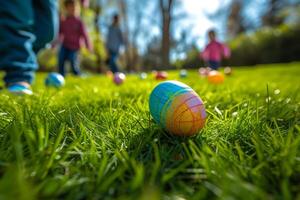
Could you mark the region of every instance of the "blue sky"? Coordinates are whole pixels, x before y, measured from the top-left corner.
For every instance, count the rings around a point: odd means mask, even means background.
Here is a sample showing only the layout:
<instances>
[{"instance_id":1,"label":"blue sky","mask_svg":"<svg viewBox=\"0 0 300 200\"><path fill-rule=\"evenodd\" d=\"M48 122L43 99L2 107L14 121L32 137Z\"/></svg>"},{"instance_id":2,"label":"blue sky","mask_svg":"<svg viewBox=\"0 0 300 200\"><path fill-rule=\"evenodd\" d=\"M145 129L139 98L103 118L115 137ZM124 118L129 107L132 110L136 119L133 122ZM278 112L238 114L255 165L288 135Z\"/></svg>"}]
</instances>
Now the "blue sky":
<instances>
[{"instance_id":1,"label":"blue sky","mask_svg":"<svg viewBox=\"0 0 300 200\"><path fill-rule=\"evenodd\" d=\"M206 33L209 29L213 28L217 29L222 40L223 37L224 39L224 33L220 26L218 28L218 24L214 21L208 18L207 14L210 14L216 12L222 4L226 4L229 0L206 0L183 0L182 3L183 10L187 12L188 18L179 23L182 28L190 28L190 35L196 38L196 43L199 48L203 47L207 41Z\"/></svg>"}]
</instances>

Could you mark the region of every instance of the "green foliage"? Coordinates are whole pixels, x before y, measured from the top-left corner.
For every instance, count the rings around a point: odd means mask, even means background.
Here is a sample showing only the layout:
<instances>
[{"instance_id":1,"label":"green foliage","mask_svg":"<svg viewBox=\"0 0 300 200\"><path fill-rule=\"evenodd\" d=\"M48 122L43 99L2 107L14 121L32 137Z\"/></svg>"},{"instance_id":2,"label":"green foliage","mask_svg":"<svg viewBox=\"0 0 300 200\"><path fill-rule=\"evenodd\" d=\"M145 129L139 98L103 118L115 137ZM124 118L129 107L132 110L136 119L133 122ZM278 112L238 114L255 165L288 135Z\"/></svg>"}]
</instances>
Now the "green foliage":
<instances>
[{"instance_id":1,"label":"green foliage","mask_svg":"<svg viewBox=\"0 0 300 200\"><path fill-rule=\"evenodd\" d=\"M57 69L58 57L58 50L56 49L51 48L47 48L40 51L37 56L37 60L39 64L39 70L44 71L55 71Z\"/></svg>"},{"instance_id":2,"label":"green foliage","mask_svg":"<svg viewBox=\"0 0 300 200\"><path fill-rule=\"evenodd\" d=\"M300 61L300 30L299 26L294 26L283 25L277 28L263 28L253 33L247 34L242 34L237 37L231 41L229 41L229 45L231 49L232 53L231 58L222 62L223 66L246 66L260 64L275 63L279 63L295 61ZM180 60L175 62L174 65L178 67L192 68L196 68L200 66L203 66L203 62L201 62L199 57L199 53L195 48L189 52L186 60Z\"/></svg>"},{"instance_id":3,"label":"green foliage","mask_svg":"<svg viewBox=\"0 0 300 200\"><path fill-rule=\"evenodd\" d=\"M264 28L252 34L244 34L230 42L230 46L232 50L232 57L228 60L228 64L233 65L254 65L260 63L267 63L288 62L293 61L300 60L300 56L298 52L300 52L300 28L297 26L291 26L283 25L275 29L269 28Z\"/></svg>"},{"instance_id":4,"label":"green foliage","mask_svg":"<svg viewBox=\"0 0 300 200\"><path fill-rule=\"evenodd\" d=\"M104 63L107 58L107 55L105 45L103 40L101 36L94 31L90 33L92 40L93 51L92 53L90 52L85 48L82 49L80 53L81 63L82 68L94 71L98 69Z\"/></svg>"},{"instance_id":5,"label":"green foliage","mask_svg":"<svg viewBox=\"0 0 300 200\"><path fill-rule=\"evenodd\" d=\"M178 60L173 63L173 65L177 68L183 68L187 69L192 68L198 68L203 66L203 62L200 59L200 53L197 48L192 48L192 50L187 53L187 55L186 59L182 60Z\"/></svg>"},{"instance_id":6,"label":"green foliage","mask_svg":"<svg viewBox=\"0 0 300 200\"><path fill-rule=\"evenodd\" d=\"M157 83L152 77L142 82L136 75L129 75L124 85L116 86L106 76L93 76L82 79L67 76L65 87L60 90L45 88L43 82L46 74L38 74L36 83L33 87L35 95L28 97L11 96L3 90L0 95L0 199L176 199L300 199L300 159L299 71L299 64L281 65L234 69L232 76L226 78L225 83L219 86L211 85L195 71L189 71L189 77L181 80L191 86L204 100L208 116L206 127L196 136L188 138L179 138L166 133L154 123L149 114L148 105L149 94ZM170 71L170 79L179 79L179 73Z\"/></svg>"}]
</instances>

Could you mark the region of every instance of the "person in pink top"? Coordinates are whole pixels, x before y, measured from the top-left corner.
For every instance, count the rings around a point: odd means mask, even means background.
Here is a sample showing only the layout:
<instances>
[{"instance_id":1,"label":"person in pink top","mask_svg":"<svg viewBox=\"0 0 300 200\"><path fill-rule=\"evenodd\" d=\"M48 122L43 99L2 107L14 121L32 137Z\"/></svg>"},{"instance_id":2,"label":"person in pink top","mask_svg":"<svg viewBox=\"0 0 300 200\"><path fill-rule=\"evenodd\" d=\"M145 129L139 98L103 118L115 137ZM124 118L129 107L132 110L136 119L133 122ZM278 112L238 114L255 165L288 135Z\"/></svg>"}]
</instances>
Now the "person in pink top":
<instances>
[{"instance_id":1,"label":"person in pink top","mask_svg":"<svg viewBox=\"0 0 300 200\"><path fill-rule=\"evenodd\" d=\"M80 75L80 70L78 60L78 52L81 46L82 41L84 41L86 47L91 51L91 46L87 32L84 24L81 20L76 14L76 4L75 0L65 0L64 5L66 9L66 16L61 18L60 22L59 35L59 39L62 44L61 45L58 58L59 72L61 75L65 76L65 62L68 61L70 62L72 70L75 75Z\"/></svg>"},{"instance_id":2,"label":"person in pink top","mask_svg":"<svg viewBox=\"0 0 300 200\"><path fill-rule=\"evenodd\" d=\"M220 66L222 58L229 58L230 56L230 49L224 44L216 40L216 33L214 30L210 30L208 33L208 35L210 42L209 42L200 56L201 56L208 66L210 68L217 71Z\"/></svg>"}]
</instances>

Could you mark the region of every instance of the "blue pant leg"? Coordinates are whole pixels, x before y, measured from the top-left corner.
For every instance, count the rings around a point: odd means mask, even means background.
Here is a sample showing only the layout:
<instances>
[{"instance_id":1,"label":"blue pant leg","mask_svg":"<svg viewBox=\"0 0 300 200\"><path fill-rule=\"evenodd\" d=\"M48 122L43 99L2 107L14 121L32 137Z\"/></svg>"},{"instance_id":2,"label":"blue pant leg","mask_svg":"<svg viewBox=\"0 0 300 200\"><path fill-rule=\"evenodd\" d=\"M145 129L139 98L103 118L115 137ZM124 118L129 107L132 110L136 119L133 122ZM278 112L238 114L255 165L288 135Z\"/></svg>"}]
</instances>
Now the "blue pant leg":
<instances>
[{"instance_id":1,"label":"blue pant leg","mask_svg":"<svg viewBox=\"0 0 300 200\"><path fill-rule=\"evenodd\" d=\"M119 71L118 68L117 63L118 53L117 53L111 51L109 52L110 54L109 66L110 66L112 72L115 73Z\"/></svg>"},{"instance_id":2,"label":"blue pant leg","mask_svg":"<svg viewBox=\"0 0 300 200\"><path fill-rule=\"evenodd\" d=\"M214 70L218 70L220 66L220 62L218 61L209 60L208 63L210 68L212 68Z\"/></svg>"},{"instance_id":3,"label":"blue pant leg","mask_svg":"<svg viewBox=\"0 0 300 200\"><path fill-rule=\"evenodd\" d=\"M59 73L63 76L65 76L65 62L67 59L67 50L62 46L64 45L61 45L58 55L58 67Z\"/></svg>"},{"instance_id":4,"label":"blue pant leg","mask_svg":"<svg viewBox=\"0 0 300 200\"><path fill-rule=\"evenodd\" d=\"M6 74L4 78L6 84L22 81L32 82L34 76L34 72L37 68L36 56L32 49L35 40L35 36L32 31L33 30L34 20L33 10L31 1L17 0L12 1L10 0L1 0L0 3L0 69L4 70Z\"/></svg>"},{"instance_id":5,"label":"blue pant leg","mask_svg":"<svg viewBox=\"0 0 300 200\"><path fill-rule=\"evenodd\" d=\"M69 58L71 66L71 68L73 72L75 75L79 75L81 74L78 60L78 50L69 50Z\"/></svg>"},{"instance_id":6,"label":"blue pant leg","mask_svg":"<svg viewBox=\"0 0 300 200\"><path fill-rule=\"evenodd\" d=\"M34 26L34 33L36 36L36 41L34 44L34 51L37 52L42 48L44 48L46 44L50 42L56 37L58 30L59 23L58 14L58 4L57 0L31 0L33 1L34 21L35 21Z\"/></svg>"}]
</instances>

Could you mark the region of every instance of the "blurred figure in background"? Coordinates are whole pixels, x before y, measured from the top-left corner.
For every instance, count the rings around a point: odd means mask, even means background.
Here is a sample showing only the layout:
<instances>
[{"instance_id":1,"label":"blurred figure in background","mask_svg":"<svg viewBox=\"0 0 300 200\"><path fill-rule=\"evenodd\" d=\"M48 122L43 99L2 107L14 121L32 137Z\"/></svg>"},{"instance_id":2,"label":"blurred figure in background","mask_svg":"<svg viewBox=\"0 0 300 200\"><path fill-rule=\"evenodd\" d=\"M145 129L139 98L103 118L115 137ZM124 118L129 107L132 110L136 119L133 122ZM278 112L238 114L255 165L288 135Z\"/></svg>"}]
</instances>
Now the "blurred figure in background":
<instances>
[{"instance_id":1,"label":"blurred figure in background","mask_svg":"<svg viewBox=\"0 0 300 200\"><path fill-rule=\"evenodd\" d=\"M120 47L124 44L124 39L121 30L119 26L119 14L118 16L117 14L113 16L113 20L112 24L109 28L106 44L106 46L108 54L108 64L112 72L115 73L119 71L119 69L117 65L117 61L119 54Z\"/></svg>"},{"instance_id":2,"label":"blurred figure in background","mask_svg":"<svg viewBox=\"0 0 300 200\"><path fill-rule=\"evenodd\" d=\"M77 6L75 0L64 0L64 4L66 11L66 17L61 18L59 31L59 41L62 43L60 48L58 57L59 73L65 77L65 61L69 61L71 65L72 71L75 75L81 75L78 58L78 52L81 46L81 40L83 39L85 45L90 52L92 49L88 35L84 24L77 13Z\"/></svg>"},{"instance_id":3,"label":"blurred figure in background","mask_svg":"<svg viewBox=\"0 0 300 200\"><path fill-rule=\"evenodd\" d=\"M58 27L58 9L57 0L33 0L29 1L19 0L0 0L0 68L6 72L4 79L8 91L18 94L32 94L30 86L34 78L34 74L38 67L36 56L37 52L41 49L55 37Z\"/></svg>"},{"instance_id":4,"label":"blurred figure in background","mask_svg":"<svg viewBox=\"0 0 300 200\"><path fill-rule=\"evenodd\" d=\"M200 56L201 56L208 66L210 68L214 70L218 70L219 66L220 68L222 58L229 58L231 53L230 54L230 49L224 44L216 40L216 34L215 30L211 30L208 32L208 36L210 41L209 42Z\"/></svg>"},{"instance_id":5,"label":"blurred figure in background","mask_svg":"<svg viewBox=\"0 0 300 200\"><path fill-rule=\"evenodd\" d=\"M88 8L90 4L90 1L88 0L80 0L81 6L84 8Z\"/></svg>"}]
</instances>

